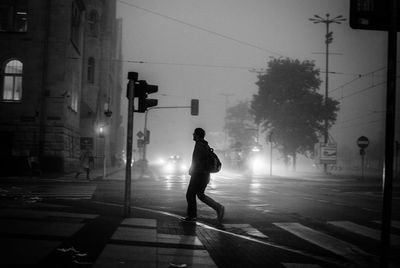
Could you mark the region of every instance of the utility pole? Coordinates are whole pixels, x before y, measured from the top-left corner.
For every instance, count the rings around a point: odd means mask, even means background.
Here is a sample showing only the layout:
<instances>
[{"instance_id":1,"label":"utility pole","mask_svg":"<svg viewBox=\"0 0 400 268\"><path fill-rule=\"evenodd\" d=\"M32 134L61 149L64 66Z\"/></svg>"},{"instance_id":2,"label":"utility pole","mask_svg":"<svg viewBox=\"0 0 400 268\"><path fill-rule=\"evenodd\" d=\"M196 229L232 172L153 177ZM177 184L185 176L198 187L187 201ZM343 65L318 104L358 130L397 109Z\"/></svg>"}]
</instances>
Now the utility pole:
<instances>
[{"instance_id":1,"label":"utility pole","mask_svg":"<svg viewBox=\"0 0 400 268\"><path fill-rule=\"evenodd\" d=\"M308 19L311 21L316 24L319 23L324 23L326 26L325 44L326 44L325 58L326 62L325 79L325 107L327 104L328 99L329 79L329 44L332 43L333 39L333 32L329 30L329 26L331 23L342 24L340 23L346 20L342 15L340 15L330 19L330 13L326 13L326 18L323 18L318 15L314 15L314 17ZM324 134L324 142L325 146L326 146L329 140L329 129L328 119L325 119ZM328 164L324 163L324 172L326 175L327 171L327 165Z\"/></svg>"}]
</instances>

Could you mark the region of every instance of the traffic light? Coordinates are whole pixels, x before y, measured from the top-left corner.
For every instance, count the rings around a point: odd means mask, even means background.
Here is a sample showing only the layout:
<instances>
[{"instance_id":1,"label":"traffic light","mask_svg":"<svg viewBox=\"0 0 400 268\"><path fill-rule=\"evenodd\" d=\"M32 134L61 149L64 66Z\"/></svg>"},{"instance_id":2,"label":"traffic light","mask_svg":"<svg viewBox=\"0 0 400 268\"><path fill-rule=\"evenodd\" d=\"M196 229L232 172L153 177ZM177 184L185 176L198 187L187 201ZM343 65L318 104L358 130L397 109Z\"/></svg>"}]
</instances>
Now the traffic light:
<instances>
[{"instance_id":1,"label":"traffic light","mask_svg":"<svg viewBox=\"0 0 400 268\"><path fill-rule=\"evenodd\" d=\"M333 32L331 31L332 32L328 32L325 36L326 38L325 43L328 44L332 43L333 39Z\"/></svg>"},{"instance_id":2,"label":"traffic light","mask_svg":"<svg viewBox=\"0 0 400 268\"><path fill-rule=\"evenodd\" d=\"M144 139L145 144L149 144L150 142L150 130L146 130L145 134Z\"/></svg>"},{"instance_id":3,"label":"traffic light","mask_svg":"<svg viewBox=\"0 0 400 268\"><path fill-rule=\"evenodd\" d=\"M148 99L148 94L154 93L158 91L158 86L154 85L150 85L144 80L139 80L136 85L135 88L135 97L138 97L138 108L135 112L144 113L147 109L147 108L155 106L159 103L157 99Z\"/></svg>"},{"instance_id":4,"label":"traffic light","mask_svg":"<svg viewBox=\"0 0 400 268\"><path fill-rule=\"evenodd\" d=\"M128 79L129 81L127 85L126 96L129 100L130 96L131 90L133 90L133 85L138 79L138 73L136 72L128 72Z\"/></svg>"},{"instance_id":5,"label":"traffic light","mask_svg":"<svg viewBox=\"0 0 400 268\"><path fill-rule=\"evenodd\" d=\"M199 100L197 99L192 99L191 102L191 115L197 116L199 113Z\"/></svg>"}]
</instances>

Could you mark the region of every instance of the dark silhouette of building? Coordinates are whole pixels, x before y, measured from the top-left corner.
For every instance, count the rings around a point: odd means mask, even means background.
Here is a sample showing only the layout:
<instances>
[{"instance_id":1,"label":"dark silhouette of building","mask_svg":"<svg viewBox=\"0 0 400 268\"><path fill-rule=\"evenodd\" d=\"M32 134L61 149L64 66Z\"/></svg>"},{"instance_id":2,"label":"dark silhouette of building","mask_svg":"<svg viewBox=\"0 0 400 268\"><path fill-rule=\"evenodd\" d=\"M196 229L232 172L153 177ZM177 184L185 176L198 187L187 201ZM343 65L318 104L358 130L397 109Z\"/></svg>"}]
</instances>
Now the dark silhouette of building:
<instances>
[{"instance_id":1,"label":"dark silhouette of building","mask_svg":"<svg viewBox=\"0 0 400 268\"><path fill-rule=\"evenodd\" d=\"M122 25L121 20L116 18L116 0L67 0L59 1L47 0L39 1L18 0L0 1L0 174L15 174L30 170L33 162L44 172L70 172L76 170L81 150L91 150L95 159L95 165L102 165L104 154L109 164L111 155L119 154L122 150L122 117L120 113L121 87L121 37Z\"/></svg>"}]
</instances>

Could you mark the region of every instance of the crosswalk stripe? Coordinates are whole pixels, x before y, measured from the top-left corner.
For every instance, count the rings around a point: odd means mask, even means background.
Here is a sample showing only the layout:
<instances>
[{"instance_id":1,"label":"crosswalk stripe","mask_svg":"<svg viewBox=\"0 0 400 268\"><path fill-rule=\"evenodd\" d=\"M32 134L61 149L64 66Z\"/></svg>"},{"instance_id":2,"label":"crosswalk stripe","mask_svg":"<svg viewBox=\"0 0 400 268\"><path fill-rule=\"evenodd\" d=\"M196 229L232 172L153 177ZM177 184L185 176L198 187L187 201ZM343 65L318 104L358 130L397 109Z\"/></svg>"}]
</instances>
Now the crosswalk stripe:
<instances>
[{"instance_id":1,"label":"crosswalk stripe","mask_svg":"<svg viewBox=\"0 0 400 268\"><path fill-rule=\"evenodd\" d=\"M224 227L227 228L237 228L242 230L246 232L246 234L247 234L254 237L264 238L268 239L268 236L267 236L249 224L224 224Z\"/></svg>"},{"instance_id":2,"label":"crosswalk stripe","mask_svg":"<svg viewBox=\"0 0 400 268\"><path fill-rule=\"evenodd\" d=\"M329 221L328 223L335 226L339 227L351 232L376 240L380 240L380 238L381 232L378 230L370 228L365 226L359 225L349 221ZM395 235L391 235L391 244L396 245L400 245L400 236Z\"/></svg>"},{"instance_id":3,"label":"crosswalk stripe","mask_svg":"<svg viewBox=\"0 0 400 268\"><path fill-rule=\"evenodd\" d=\"M356 246L326 234L322 233L300 224L295 222L289 222L287 223L272 223L275 225L307 241L325 249L343 257L350 259L354 259L355 256L360 255L365 255L363 256L370 255Z\"/></svg>"},{"instance_id":4,"label":"crosswalk stripe","mask_svg":"<svg viewBox=\"0 0 400 268\"><path fill-rule=\"evenodd\" d=\"M289 268L320 268L322 267L316 264L312 264L298 263L281 263L284 267Z\"/></svg>"}]
</instances>

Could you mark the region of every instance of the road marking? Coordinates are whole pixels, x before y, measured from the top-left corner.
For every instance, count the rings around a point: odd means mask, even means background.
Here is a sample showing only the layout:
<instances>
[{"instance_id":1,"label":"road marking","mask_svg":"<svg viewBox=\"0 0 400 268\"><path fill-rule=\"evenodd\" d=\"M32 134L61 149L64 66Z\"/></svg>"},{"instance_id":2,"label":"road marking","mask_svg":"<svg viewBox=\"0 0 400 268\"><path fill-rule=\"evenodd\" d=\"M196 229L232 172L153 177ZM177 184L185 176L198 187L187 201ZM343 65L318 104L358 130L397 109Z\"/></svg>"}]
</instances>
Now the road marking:
<instances>
[{"instance_id":1,"label":"road marking","mask_svg":"<svg viewBox=\"0 0 400 268\"><path fill-rule=\"evenodd\" d=\"M327 250L351 260L353 260L359 256L370 256L370 255L357 247L351 244L326 234L322 233L300 224L295 222L290 222L286 223L272 223L275 225L303 239Z\"/></svg>"},{"instance_id":2,"label":"road marking","mask_svg":"<svg viewBox=\"0 0 400 268\"><path fill-rule=\"evenodd\" d=\"M316 264L312 264L298 263L282 263L283 266L287 268L322 268L322 267Z\"/></svg>"},{"instance_id":3,"label":"road marking","mask_svg":"<svg viewBox=\"0 0 400 268\"><path fill-rule=\"evenodd\" d=\"M267 239L270 238L264 234L257 229L253 227L249 224L224 224L222 225L226 228L237 228L242 230L246 232L246 234L251 235L249 236L255 237Z\"/></svg>"},{"instance_id":4,"label":"road marking","mask_svg":"<svg viewBox=\"0 0 400 268\"><path fill-rule=\"evenodd\" d=\"M276 248L308 257L335 265L342 266L348 266L348 263L334 259L316 255L300 250L295 249L285 246L279 245L274 243L261 240L251 237L245 236L219 229L201 222L197 221L195 225L211 230L222 233L239 238L250 241L260 244ZM181 220L182 216L173 213L146 208L132 206L131 208L160 214L172 217ZM123 205L114 203L103 202L99 201L91 201L94 203L115 206L119 207L123 207ZM350 261L358 261L354 259Z\"/></svg>"},{"instance_id":5,"label":"road marking","mask_svg":"<svg viewBox=\"0 0 400 268\"><path fill-rule=\"evenodd\" d=\"M329 224L339 227L351 232L379 241L381 233L380 230L373 229L365 226L359 225L349 221L328 221ZM392 245L400 245L400 236L395 235L391 235L390 239Z\"/></svg>"}]
</instances>

